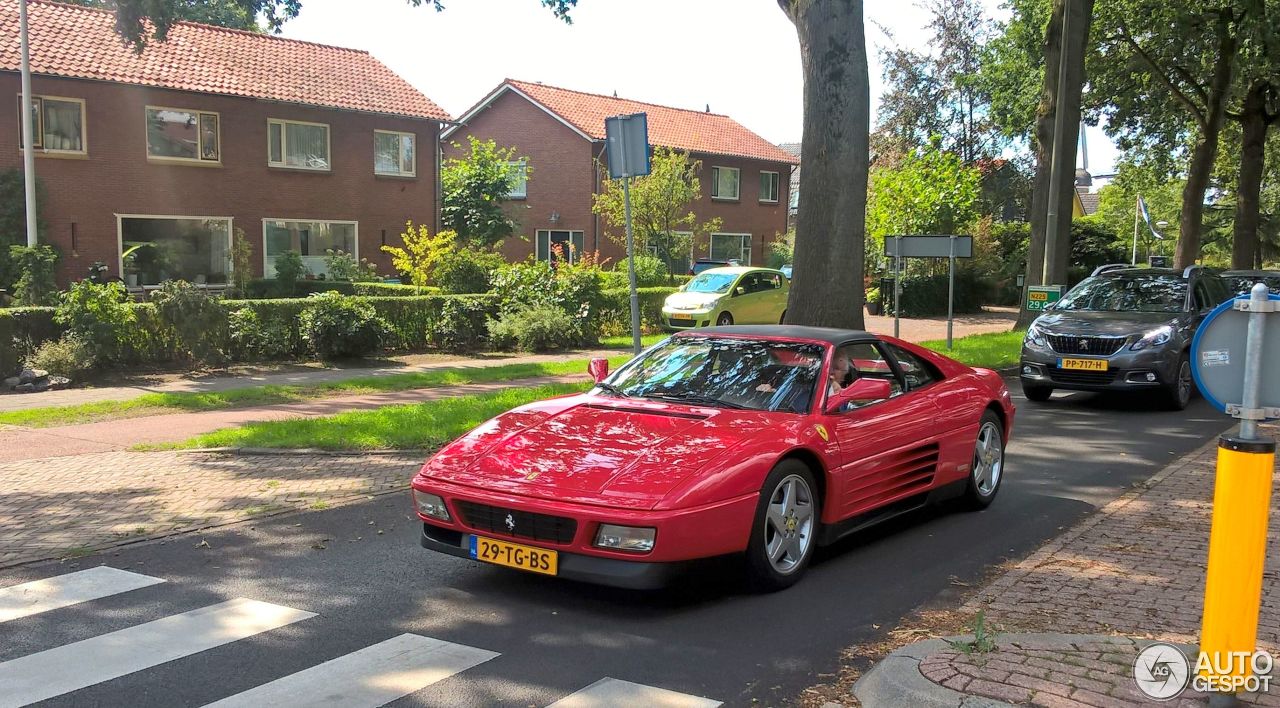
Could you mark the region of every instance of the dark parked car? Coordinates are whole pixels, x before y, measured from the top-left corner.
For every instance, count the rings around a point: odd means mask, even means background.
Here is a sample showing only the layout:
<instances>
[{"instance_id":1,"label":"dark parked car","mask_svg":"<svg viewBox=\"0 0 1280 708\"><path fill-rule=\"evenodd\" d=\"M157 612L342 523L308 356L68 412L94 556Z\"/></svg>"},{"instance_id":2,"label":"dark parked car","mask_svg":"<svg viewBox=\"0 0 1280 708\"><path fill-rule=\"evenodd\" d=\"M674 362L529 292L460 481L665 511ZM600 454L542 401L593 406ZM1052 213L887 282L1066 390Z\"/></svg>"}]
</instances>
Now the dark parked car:
<instances>
[{"instance_id":1,"label":"dark parked car","mask_svg":"<svg viewBox=\"0 0 1280 708\"><path fill-rule=\"evenodd\" d=\"M1256 270L1234 270L1223 272L1222 276L1231 290L1238 295L1247 295L1252 287L1258 282L1264 282L1272 294L1280 295L1280 271Z\"/></svg>"},{"instance_id":2,"label":"dark parked car","mask_svg":"<svg viewBox=\"0 0 1280 708\"><path fill-rule=\"evenodd\" d=\"M1173 409L1186 408L1194 389L1188 351L1197 326L1214 307L1233 296L1223 278L1197 265L1182 271L1165 268L1142 268L1125 265L1111 265L1098 268L1030 325L1022 346L1020 379L1025 396L1032 401L1046 401L1055 389L1103 391L1151 390L1161 392Z\"/></svg>"}]
</instances>

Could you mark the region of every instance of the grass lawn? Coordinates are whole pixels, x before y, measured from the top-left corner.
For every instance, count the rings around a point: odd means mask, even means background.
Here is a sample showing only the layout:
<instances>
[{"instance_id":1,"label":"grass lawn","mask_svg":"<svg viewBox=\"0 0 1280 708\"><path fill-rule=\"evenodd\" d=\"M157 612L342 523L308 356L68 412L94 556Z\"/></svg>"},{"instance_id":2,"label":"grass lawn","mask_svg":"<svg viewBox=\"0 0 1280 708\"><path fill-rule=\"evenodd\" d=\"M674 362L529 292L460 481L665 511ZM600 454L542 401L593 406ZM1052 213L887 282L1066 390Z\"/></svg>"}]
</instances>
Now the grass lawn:
<instances>
[{"instance_id":1,"label":"grass lawn","mask_svg":"<svg viewBox=\"0 0 1280 708\"><path fill-rule=\"evenodd\" d=\"M611 349L630 349L632 345L632 338L630 334L617 336L601 338L601 347ZM654 334L642 335L641 339L643 348L647 348L671 335L664 333Z\"/></svg>"},{"instance_id":2,"label":"grass lawn","mask_svg":"<svg viewBox=\"0 0 1280 708\"><path fill-rule=\"evenodd\" d=\"M1021 344L1025 334L1023 330L978 334L953 339L953 350L947 350L945 339L922 342L921 345L936 351L971 366L995 369L1017 365L1020 357Z\"/></svg>"},{"instance_id":3,"label":"grass lawn","mask_svg":"<svg viewBox=\"0 0 1280 708\"><path fill-rule=\"evenodd\" d=\"M47 427L168 413L205 411L286 403L326 397L396 391L579 373L586 375L587 359L560 362L517 364L488 367L459 367L412 373L361 377L312 385L280 385L254 386L207 393L151 393L126 401L107 401L64 406L47 407L0 413L0 424L34 427ZM610 358L610 368L616 368L630 359L627 354Z\"/></svg>"},{"instance_id":4,"label":"grass lawn","mask_svg":"<svg viewBox=\"0 0 1280 708\"><path fill-rule=\"evenodd\" d=\"M271 448L316 448L330 450L399 449L433 450L470 430L486 420L517 406L550 397L584 391L591 385L585 382L581 384L560 384L526 388L511 388L491 393L425 402L420 404L389 406L374 410L356 411L329 416L264 422L216 431L175 445L147 446L147 449L208 447Z\"/></svg>"}]
</instances>

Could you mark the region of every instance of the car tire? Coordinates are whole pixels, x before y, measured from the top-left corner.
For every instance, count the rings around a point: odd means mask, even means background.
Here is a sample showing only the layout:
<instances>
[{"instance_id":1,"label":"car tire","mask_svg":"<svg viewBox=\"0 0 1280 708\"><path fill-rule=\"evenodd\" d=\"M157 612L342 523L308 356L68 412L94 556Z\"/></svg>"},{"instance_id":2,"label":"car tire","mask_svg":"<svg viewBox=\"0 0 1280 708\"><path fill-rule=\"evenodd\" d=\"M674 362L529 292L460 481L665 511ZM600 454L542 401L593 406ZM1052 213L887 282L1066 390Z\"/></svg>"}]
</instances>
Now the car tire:
<instances>
[{"instance_id":1,"label":"car tire","mask_svg":"<svg viewBox=\"0 0 1280 708\"><path fill-rule=\"evenodd\" d=\"M728 326L734 323L732 315L728 312L722 312L716 320L716 326Z\"/></svg>"},{"instance_id":2,"label":"car tire","mask_svg":"<svg viewBox=\"0 0 1280 708\"><path fill-rule=\"evenodd\" d=\"M1022 390L1024 395L1029 401L1036 402L1044 402L1048 401L1052 394L1054 389L1051 387L1031 385L1023 383Z\"/></svg>"},{"instance_id":3,"label":"car tire","mask_svg":"<svg viewBox=\"0 0 1280 708\"><path fill-rule=\"evenodd\" d=\"M964 495L964 505L971 510L985 509L993 502L1000 488L1004 475L1004 427L998 415L989 409L982 416L975 441L974 452Z\"/></svg>"},{"instance_id":4,"label":"car tire","mask_svg":"<svg viewBox=\"0 0 1280 708\"><path fill-rule=\"evenodd\" d=\"M821 500L812 470L800 460L787 459L775 466L763 483L747 550L747 568L751 585L757 590L771 592L787 588L799 581L806 570L816 548L821 514Z\"/></svg>"},{"instance_id":5,"label":"car tire","mask_svg":"<svg viewBox=\"0 0 1280 708\"><path fill-rule=\"evenodd\" d=\"M1168 407L1176 411L1184 410L1189 404L1195 388L1188 355L1184 353L1180 356L1173 380L1167 385L1164 393Z\"/></svg>"}]
</instances>

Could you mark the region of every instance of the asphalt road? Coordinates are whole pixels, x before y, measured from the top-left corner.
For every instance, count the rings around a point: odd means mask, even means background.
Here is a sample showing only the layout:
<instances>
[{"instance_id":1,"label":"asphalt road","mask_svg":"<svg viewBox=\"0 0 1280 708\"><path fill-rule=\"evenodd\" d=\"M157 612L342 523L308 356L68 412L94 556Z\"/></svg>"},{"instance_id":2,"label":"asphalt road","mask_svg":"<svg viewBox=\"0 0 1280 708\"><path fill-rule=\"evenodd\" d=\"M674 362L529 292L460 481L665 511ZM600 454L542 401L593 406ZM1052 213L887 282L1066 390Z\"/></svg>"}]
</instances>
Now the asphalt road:
<instances>
[{"instance_id":1,"label":"asphalt road","mask_svg":"<svg viewBox=\"0 0 1280 708\"><path fill-rule=\"evenodd\" d=\"M399 699L390 705L546 706L607 676L738 705L781 705L837 668L841 648L878 638L915 607L959 600L957 581L977 584L995 564L1025 555L1125 489L1229 427L1227 420L1198 398L1185 413L1164 412L1151 402L1083 394L1058 395L1047 405L1021 400L1000 498L983 513L932 511L916 513L822 551L802 584L781 593L757 596L739 591L734 565L713 564L688 577L682 586L658 593L618 591L540 577L426 552L417 545L418 525L410 516L408 495L378 498L362 504L231 527L205 535L147 544L74 561L0 572L0 588L103 565L162 579L162 583L6 621L0 596L0 681L27 673L29 665L63 678L95 666L103 645L86 643L78 655L58 647L242 597L317 614L160 664L139 648L124 653L150 667L52 697L46 705L200 706L409 632L499 654ZM308 674L309 683L346 682L335 664ZM233 620L220 620L218 631L238 629ZM57 650L17 664L12 661L48 650ZM182 636L200 634L182 624Z\"/></svg>"}]
</instances>

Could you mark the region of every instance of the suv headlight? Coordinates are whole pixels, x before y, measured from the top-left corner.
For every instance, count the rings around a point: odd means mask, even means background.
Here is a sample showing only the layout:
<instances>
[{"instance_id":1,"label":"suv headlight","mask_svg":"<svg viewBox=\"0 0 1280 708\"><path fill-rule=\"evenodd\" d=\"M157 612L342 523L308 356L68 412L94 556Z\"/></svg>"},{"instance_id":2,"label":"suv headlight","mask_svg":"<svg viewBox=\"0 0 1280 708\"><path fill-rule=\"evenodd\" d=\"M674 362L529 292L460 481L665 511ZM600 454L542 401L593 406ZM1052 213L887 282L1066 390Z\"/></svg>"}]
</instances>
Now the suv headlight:
<instances>
[{"instance_id":1,"label":"suv headlight","mask_svg":"<svg viewBox=\"0 0 1280 708\"><path fill-rule=\"evenodd\" d=\"M1172 339L1173 329L1169 324L1156 329L1146 332L1141 339L1130 346L1131 351L1139 351L1151 347L1157 347L1167 343Z\"/></svg>"},{"instance_id":2,"label":"suv headlight","mask_svg":"<svg viewBox=\"0 0 1280 708\"><path fill-rule=\"evenodd\" d=\"M1043 334L1035 324L1029 326L1024 339L1024 343L1039 348L1047 348L1048 344Z\"/></svg>"},{"instance_id":3,"label":"suv headlight","mask_svg":"<svg viewBox=\"0 0 1280 708\"><path fill-rule=\"evenodd\" d=\"M644 553L652 551L656 535L656 529L651 527L634 527L606 524L601 524L597 533L594 545L601 548Z\"/></svg>"}]
</instances>

